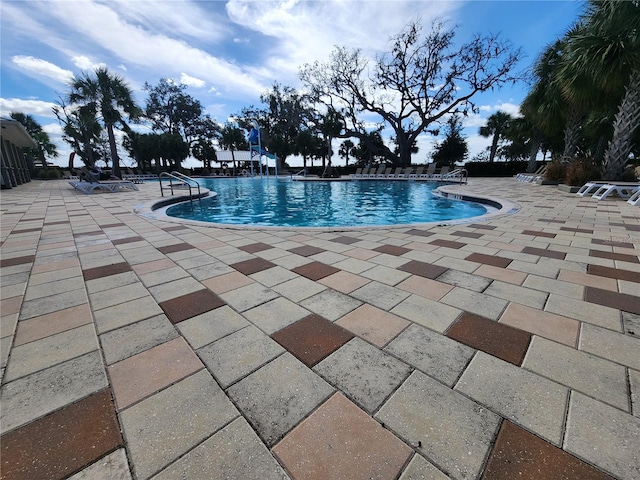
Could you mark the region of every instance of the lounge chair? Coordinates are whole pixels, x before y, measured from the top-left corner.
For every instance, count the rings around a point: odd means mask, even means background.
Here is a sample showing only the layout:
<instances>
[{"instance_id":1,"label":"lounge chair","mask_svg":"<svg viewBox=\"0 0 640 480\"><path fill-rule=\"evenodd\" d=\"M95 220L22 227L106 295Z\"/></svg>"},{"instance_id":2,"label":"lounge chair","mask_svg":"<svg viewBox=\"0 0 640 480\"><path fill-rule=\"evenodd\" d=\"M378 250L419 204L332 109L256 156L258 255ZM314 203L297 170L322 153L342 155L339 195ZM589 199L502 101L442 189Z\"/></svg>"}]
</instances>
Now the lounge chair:
<instances>
[{"instance_id":1,"label":"lounge chair","mask_svg":"<svg viewBox=\"0 0 640 480\"><path fill-rule=\"evenodd\" d=\"M588 195L593 195L600 187L609 183L605 181L595 181L591 182L586 182L575 194L580 197L584 197Z\"/></svg>"},{"instance_id":2,"label":"lounge chair","mask_svg":"<svg viewBox=\"0 0 640 480\"><path fill-rule=\"evenodd\" d=\"M443 180L448 173L450 168L451 167L444 165L440 170L438 174L433 174L431 177L431 178L439 180Z\"/></svg>"},{"instance_id":3,"label":"lounge chair","mask_svg":"<svg viewBox=\"0 0 640 480\"><path fill-rule=\"evenodd\" d=\"M363 168L357 168L355 172L355 173L350 175L351 178L360 178L362 175Z\"/></svg>"},{"instance_id":4,"label":"lounge chair","mask_svg":"<svg viewBox=\"0 0 640 480\"><path fill-rule=\"evenodd\" d=\"M95 175L84 166L79 173L80 181L69 181L70 185L86 194L92 194L96 189L101 190L105 190L109 192L114 192L129 189L139 191L138 187L132 181L128 180L113 179L107 180L98 180Z\"/></svg>"},{"instance_id":5,"label":"lounge chair","mask_svg":"<svg viewBox=\"0 0 640 480\"><path fill-rule=\"evenodd\" d=\"M603 200L608 196L613 193L617 194L620 198L628 199L640 190L640 184L634 183L628 183L624 183L608 184L603 185L593 194L592 198L599 200Z\"/></svg>"},{"instance_id":6,"label":"lounge chair","mask_svg":"<svg viewBox=\"0 0 640 480\"><path fill-rule=\"evenodd\" d=\"M436 167L436 163L431 163L427 166L427 170L419 175L419 178L429 179L433 177L435 173Z\"/></svg>"},{"instance_id":7,"label":"lounge chair","mask_svg":"<svg viewBox=\"0 0 640 480\"><path fill-rule=\"evenodd\" d=\"M627 201L630 205L635 206L640 206L640 189L638 189Z\"/></svg>"},{"instance_id":8,"label":"lounge chair","mask_svg":"<svg viewBox=\"0 0 640 480\"><path fill-rule=\"evenodd\" d=\"M546 169L546 165L541 165L535 172L531 173L524 172L522 173L517 174L514 178L519 181L530 182L532 178L539 177L537 176L543 175Z\"/></svg>"},{"instance_id":9,"label":"lounge chair","mask_svg":"<svg viewBox=\"0 0 640 480\"><path fill-rule=\"evenodd\" d=\"M410 178L419 178L422 174L424 170L424 166L420 166L416 167L416 172L410 174L409 177Z\"/></svg>"},{"instance_id":10,"label":"lounge chair","mask_svg":"<svg viewBox=\"0 0 640 480\"><path fill-rule=\"evenodd\" d=\"M385 173L384 173L386 169L386 164L381 164L383 165L380 165L377 172L376 173L375 178L385 178Z\"/></svg>"},{"instance_id":11,"label":"lounge chair","mask_svg":"<svg viewBox=\"0 0 640 480\"><path fill-rule=\"evenodd\" d=\"M396 178L400 175L402 171L402 167L396 167L396 168L392 173L390 170L390 172L386 174L386 178Z\"/></svg>"}]
</instances>

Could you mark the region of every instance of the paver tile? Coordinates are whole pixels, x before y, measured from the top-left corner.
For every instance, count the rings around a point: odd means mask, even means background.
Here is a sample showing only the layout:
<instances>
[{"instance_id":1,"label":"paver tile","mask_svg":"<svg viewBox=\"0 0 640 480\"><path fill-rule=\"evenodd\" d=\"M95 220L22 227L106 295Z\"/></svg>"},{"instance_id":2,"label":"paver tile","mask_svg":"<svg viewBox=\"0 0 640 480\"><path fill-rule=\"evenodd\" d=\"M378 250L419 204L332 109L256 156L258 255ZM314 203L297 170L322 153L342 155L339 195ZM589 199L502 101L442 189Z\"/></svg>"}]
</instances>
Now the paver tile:
<instances>
[{"instance_id":1,"label":"paver tile","mask_svg":"<svg viewBox=\"0 0 640 480\"><path fill-rule=\"evenodd\" d=\"M82 273L85 281L89 281L95 279L113 275L127 272L132 270L131 266L126 262L118 262L120 263L111 264L93 268L83 269Z\"/></svg>"},{"instance_id":2,"label":"paver tile","mask_svg":"<svg viewBox=\"0 0 640 480\"><path fill-rule=\"evenodd\" d=\"M462 312L461 310L417 295L411 295L389 311L391 313L407 319L441 333L445 331Z\"/></svg>"},{"instance_id":3,"label":"paver tile","mask_svg":"<svg viewBox=\"0 0 640 480\"><path fill-rule=\"evenodd\" d=\"M311 297L305 299L300 302L300 306L331 321L335 321L360 306L363 303L351 297L331 289L327 289Z\"/></svg>"},{"instance_id":4,"label":"paver tile","mask_svg":"<svg viewBox=\"0 0 640 480\"><path fill-rule=\"evenodd\" d=\"M309 315L310 311L295 303L283 297L280 297L275 299L244 312L243 316L249 320L256 326L269 335Z\"/></svg>"},{"instance_id":5,"label":"paver tile","mask_svg":"<svg viewBox=\"0 0 640 480\"><path fill-rule=\"evenodd\" d=\"M267 446L271 447L329 396L333 393L334 389L319 376L296 359L292 355L285 353L229 388L227 392Z\"/></svg>"},{"instance_id":6,"label":"paver tile","mask_svg":"<svg viewBox=\"0 0 640 480\"><path fill-rule=\"evenodd\" d=\"M327 287L318 283L303 277L298 277L271 287L274 291L294 302L299 302L304 299L314 295L326 289Z\"/></svg>"},{"instance_id":7,"label":"paver tile","mask_svg":"<svg viewBox=\"0 0 640 480\"><path fill-rule=\"evenodd\" d=\"M154 480L167 480L179 478L213 478L236 479L287 480L289 478L243 417L234 420L228 425L154 477Z\"/></svg>"},{"instance_id":8,"label":"paver tile","mask_svg":"<svg viewBox=\"0 0 640 480\"><path fill-rule=\"evenodd\" d=\"M340 270L336 267L319 262L312 262L310 263L293 268L292 271L309 279L316 281L333 274Z\"/></svg>"},{"instance_id":9,"label":"paver tile","mask_svg":"<svg viewBox=\"0 0 640 480\"><path fill-rule=\"evenodd\" d=\"M353 334L323 318L315 314L312 314L274 333L271 337L306 365L311 367L353 338Z\"/></svg>"},{"instance_id":10,"label":"paver tile","mask_svg":"<svg viewBox=\"0 0 640 480\"><path fill-rule=\"evenodd\" d=\"M581 330L578 347L581 350L635 369L640 370L640 342L640 338L638 338L588 324L584 324Z\"/></svg>"},{"instance_id":11,"label":"paver tile","mask_svg":"<svg viewBox=\"0 0 640 480\"><path fill-rule=\"evenodd\" d=\"M107 308L94 312L94 319L96 328L99 334L148 318L164 313L163 311L154 299L149 295L144 297Z\"/></svg>"},{"instance_id":12,"label":"paver tile","mask_svg":"<svg viewBox=\"0 0 640 480\"><path fill-rule=\"evenodd\" d=\"M640 275L636 272L628 270L620 269L609 267L597 265L589 264L587 268L587 273L591 275L599 276L607 278L620 279L629 281L637 283L640 283Z\"/></svg>"},{"instance_id":13,"label":"paver tile","mask_svg":"<svg viewBox=\"0 0 640 480\"><path fill-rule=\"evenodd\" d=\"M176 324L187 319L217 308L222 306L226 303L214 293L207 289L202 289L169 299L160 303L159 305L172 323Z\"/></svg>"},{"instance_id":14,"label":"paver tile","mask_svg":"<svg viewBox=\"0 0 640 480\"><path fill-rule=\"evenodd\" d=\"M364 339L380 348L384 347L393 338L411 324L406 320L370 305L364 304L344 316L334 323L340 326Z\"/></svg>"},{"instance_id":15,"label":"paver tile","mask_svg":"<svg viewBox=\"0 0 640 480\"><path fill-rule=\"evenodd\" d=\"M475 350L426 328L413 324L390 343L384 350L403 360L404 362L449 386L452 387L474 354Z\"/></svg>"},{"instance_id":16,"label":"paver tile","mask_svg":"<svg viewBox=\"0 0 640 480\"><path fill-rule=\"evenodd\" d=\"M130 480L132 479L124 447L117 450L103 457L98 461L90 465L74 475L67 478L70 480Z\"/></svg>"},{"instance_id":17,"label":"paver tile","mask_svg":"<svg viewBox=\"0 0 640 480\"><path fill-rule=\"evenodd\" d=\"M398 268L399 270L403 271L431 279L435 279L447 270L447 268L415 260L412 260L403 265Z\"/></svg>"},{"instance_id":18,"label":"paver tile","mask_svg":"<svg viewBox=\"0 0 640 480\"><path fill-rule=\"evenodd\" d=\"M413 457L399 479L400 480L417 480L421 479L436 480L447 480L451 478L440 471L423 457L415 453Z\"/></svg>"},{"instance_id":19,"label":"paver tile","mask_svg":"<svg viewBox=\"0 0 640 480\"><path fill-rule=\"evenodd\" d=\"M222 294L220 296L223 301L239 312L243 312L278 297L278 295L275 291L255 282L250 284Z\"/></svg>"},{"instance_id":20,"label":"paver tile","mask_svg":"<svg viewBox=\"0 0 640 480\"><path fill-rule=\"evenodd\" d=\"M498 319L508 305L507 301L498 298L492 297L473 291L459 287L456 287L440 300L446 304L478 315L492 319Z\"/></svg>"},{"instance_id":21,"label":"paver tile","mask_svg":"<svg viewBox=\"0 0 640 480\"><path fill-rule=\"evenodd\" d=\"M438 281L452 285L456 287L460 287L477 292L482 292L491 284L491 280L477 275L451 269L438 277Z\"/></svg>"},{"instance_id":22,"label":"paver tile","mask_svg":"<svg viewBox=\"0 0 640 480\"><path fill-rule=\"evenodd\" d=\"M79 356L8 383L3 384L0 396L2 403L2 408L0 412L0 425L3 434L9 431L76 401L98 391L109 387L99 351L94 351L87 354Z\"/></svg>"},{"instance_id":23,"label":"paver tile","mask_svg":"<svg viewBox=\"0 0 640 480\"><path fill-rule=\"evenodd\" d=\"M637 447L640 443L640 418L634 417L615 408L590 398L578 392L572 392L569 407L564 445L564 449L620 479L631 480L640 477L640 454Z\"/></svg>"},{"instance_id":24,"label":"paver tile","mask_svg":"<svg viewBox=\"0 0 640 480\"><path fill-rule=\"evenodd\" d=\"M238 412L214 380L205 369L196 373L119 413L123 432L127 441L128 449L136 478L147 478L182 456L238 416Z\"/></svg>"},{"instance_id":25,"label":"paver tile","mask_svg":"<svg viewBox=\"0 0 640 480\"><path fill-rule=\"evenodd\" d=\"M541 311L533 308L515 303L510 303L500 318L499 322L567 345L575 347L578 335L579 327L579 322L573 319L550 313Z\"/></svg>"},{"instance_id":26,"label":"paver tile","mask_svg":"<svg viewBox=\"0 0 640 480\"><path fill-rule=\"evenodd\" d=\"M161 389L190 375L204 367L198 358L189 347L184 339L179 337L149 349L112 365L107 368L111 382L118 410L121 411L135 403Z\"/></svg>"},{"instance_id":27,"label":"paver tile","mask_svg":"<svg viewBox=\"0 0 640 480\"><path fill-rule=\"evenodd\" d=\"M372 281L369 279L341 269L340 271L319 280L318 282L337 291L348 294Z\"/></svg>"},{"instance_id":28,"label":"paver tile","mask_svg":"<svg viewBox=\"0 0 640 480\"><path fill-rule=\"evenodd\" d=\"M640 418L640 371L633 370L629 369L629 380L631 395L632 412L634 416Z\"/></svg>"},{"instance_id":29,"label":"paver tile","mask_svg":"<svg viewBox=\"0 0 640 480\"><path fill-rule=\"evenodd\" d=\"M243 328L250 324L247 320L228 306L225 305L218 308L193 317L177 324L175 326L194 349L198 349L219 339Z\"/></svg>"},{"instance_id":30,"label":"paver tile","mask_svg":"<svg viewBox=\"0 0 640 480\"><path fill-rule=\"evenodd\" d=\"M14 346L18 346L87 324L92 323L92 318L91 311L88 304L83 304L78 306L62 310L48 314L21 321L17 325L14 342Z\"/></svg>"},{"instance_id":31,"label":"paver tile","mask_svg":"<svg viewBox=\"0 0 640 480\"><path fill-rule=\"evenodd\" d=\"M599 470L508 421L504 421L501 427L495 444L482 477L482 480L497 480L508 479L537 480L545 478L559 478L589 480L613 480L613 478Z\"/></svg>"},{"instance_id":32,"label":"paver tile","mask_svg":"<svg viewBox=\"0 0 640 480\"><path fill-rule=\"evenodd\" d=\"M5 374L5 382L19 378L98 349L99 347L93 324L88 324L15 347L11 350L11 354Z\"/></svg>"},{"instance_id":33,"label":"paver tile","mask_svg":"<svg viewBox=\"0 0 640 480\"><path fill-rule=\"evenodd\" d=\"M586 286L584 294L584 300L591 303L602 305L621 310L637 314L640 314L640 297L632 295L614 292L597 288Z\"/></svg>"},{"instance_id":34,"label":"paver tile","mask_svg":"<svg viewBox=\"0 0 640 480\"><path fill-rule=\"evenodd\" d=\"M361 275L366 278L388 285L394 286L412 275L410 273L401 271L397 269L382 265L378 265L368 270L364 271Z\"/></svg>"},{"instance_id":35,"label":"paver tile","mask_svg":"<svg viewBox=\"0 0 640 480\"><path fill-rule=\"evenodd\" d=\"M298 275L280 266L275 266L275 267L258 272L251 275L250 278L268 287L272 287L279 284L296 278Z\"/></svg>"},{"instance_id":36,"label":"paver tile","mask_svg":"<svg viewBox=\"0 0 640 480\"><path fill-rule=\"evenodd\" d=\"M455 388L493 411L555 444L560 445L569 389L542 377L479 351L462 375Z\"/></svg>"},{"instance_id":37,"label":"paver tile","mask_svg":"<svg viewBox=\"0 0 640 480\"><path fill-rule=\"evenodd\" d=\"M272 268L276 266L275 264L267 260L257 257L259 258L255 258L237 263L231 264L230 266L241 273L245 275L249 275L265 270Z\"/></svg>"},{"instance_id":38,"label":"paver tile","mask_svg":"<svg viewBox=\"0 0 640 480\"><path fill-rule=\"evenodd\" d=\"M498 256L489 255L478 253L473 253L465 258L466 260L502 268L506 268L512 261L512 259Z\"/></svg>"},{"instance_id":39,"label":"paver tile","mask_svg":"<svg viewBox=\"0 0 640 480\"><path fill-rule=\"evenodd\" d=\"M106 363L109 365L174 339L180 335L165 315L159 315L108 332L100 336L100 340Z\"/></svg>"},{"instance_id":40,"label":"paver tile","mask_svg":"<svg viewBox=\"0 0 640 480\"><path fill-rule=\"evenodd\" d=\"M386 479L396 478L412 453L411 449L395 437L338 392L273 448L274 453L295 479L340 478L356 480L375 478Z\"/></svg>"},{"instance_id":41,"label":"paver tile","mask_svg":"<svg viewBox=\"0 0 640 480\"><path fill-rule=\"evenodd\" d=\"M109 391L105 389L12 432L2 436L2 475L4 479L34 478L62 478L97 460L123 443Z\"/></svg>"},{"instance_id":42,"label":"paver tile","mask_svg":"<svg viewBox=\"0 0 640 480\"><path fill-rule=\"evenodd\" d=\"M542 310L546 303L549 294L545 292L534 290L509 283L506 283L495 279L488 288L483 292L488 295L534 308Z\"/></svg>"},{"instance_id":43,"label":"paver tile","mask_svg":"<svg viewBox=\"0 0 640 480\"><path fill-rule=\"evenodd\" d=\"M198 350L197 353L210 370L221 385L225 388L244 377L284 352L284 349L268 336L253 325L249 325L218 340Z\"/></svg>"},{"instance_id":44,"label":"paver tile","mask_svg":"<svg viewBox=\"0 0 640 480\"><path fill-rule=\"evenodd\" d=\"M24 320L35 317L84 304L88 301L85 289L81 288L51 296L43 297L36 299L22 302L19 319ZM5 305L3 300L2 306L3 316L11 312Z\"/></svg>"},{"instance_id":45,"label":"paver tile","mask_svg":"<svg viewBox=\"0 0 640 480\"><path fill-rule=\"evenodd\" d=\"M476 349L518 366L520 366L531 341L531 334L522 330L476 315L465 312L449 328L446 333L448 337Z\"/></svg>"},{"instance_id":46,"label":"paver tile","mask_svg":"<svg viewBox=\"0 0 640 480\"><path fill-rule=\"evenodd\" d=\"M368 413L373 413L410 373L411 369L408 365L385 353L377 348L358 338L354 338L313 367L313 369L329 382L343 392ZM359 372L355 376L354 372Z\"/></svg>"},{"instance_id":47,"label":"paver tile","mask_svg":"<svg viewBox=\"0 0 640 480\"><path fill-rule=\"evenodd\" d=\"M378 282L373 281L352 292L351 295L359 300L373 305L384 310L389 310L411 295L409 293L397 288L382 284Z\"/></svg>"},{"instance_id":48,"label":"paver tile","mask_svg":"<svg viewBox=\"0 0 640 480\"><path fill-rule=\"evenodd\" d=\"M438 301L454 288L452 285L416 275L413 275L395 286L398 287L396 288L436 301Z\"/></svg>"},{"instance_id":49,"label":"paver tile","mask_svg":"<svg viewBox=\"0 0 640 480\"><path fill-rule=\"evenodd\" d=\"M465 397L423 374L416 371L409 377L377 413L375 417L396 434L430 459L435 466L449 474L453 479L474 479L479 475L499 425L500 420L498 416Z\"/></svg>"},{"instance_id":50,"label":"paver tile","mask_svg":"<svg viewBox=\"0 0 640 480\"><path fill-rule=\"evenodd\" d=\"M615 279L579 272L575 272L570 270L561 270L558 276L558 280L566 282L569 282L586 286L590 286L612 291L617 291L617 283Z\"/></svg>"}]
</instances>

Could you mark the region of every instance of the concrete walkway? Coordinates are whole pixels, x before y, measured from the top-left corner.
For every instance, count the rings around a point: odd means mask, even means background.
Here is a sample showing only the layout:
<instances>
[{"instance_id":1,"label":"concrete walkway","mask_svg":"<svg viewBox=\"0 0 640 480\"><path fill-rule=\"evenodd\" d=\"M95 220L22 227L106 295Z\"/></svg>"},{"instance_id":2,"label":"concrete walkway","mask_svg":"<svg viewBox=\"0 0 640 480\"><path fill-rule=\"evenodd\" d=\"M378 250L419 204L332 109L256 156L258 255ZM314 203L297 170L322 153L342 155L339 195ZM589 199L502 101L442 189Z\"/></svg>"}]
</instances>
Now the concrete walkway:
<instances>
[{"instance_id":1,"label":"concrete walkway","mask_svg":"<svg viewBox=\"0 0 640 480\"><path fill-rule=\"evenodd\" d=\"M188 225L136 214L133 209L158 197L157 184L143 183L139 192L82 194L63 181L34 182L1 193L1 479L399 479L640 479L640 210L619 199L595 200L509 179L474 179L457 190L508 199L521 207L515 214L454 225L429 225L341 232L219 228Z\"/></svg>"}]
</instances>

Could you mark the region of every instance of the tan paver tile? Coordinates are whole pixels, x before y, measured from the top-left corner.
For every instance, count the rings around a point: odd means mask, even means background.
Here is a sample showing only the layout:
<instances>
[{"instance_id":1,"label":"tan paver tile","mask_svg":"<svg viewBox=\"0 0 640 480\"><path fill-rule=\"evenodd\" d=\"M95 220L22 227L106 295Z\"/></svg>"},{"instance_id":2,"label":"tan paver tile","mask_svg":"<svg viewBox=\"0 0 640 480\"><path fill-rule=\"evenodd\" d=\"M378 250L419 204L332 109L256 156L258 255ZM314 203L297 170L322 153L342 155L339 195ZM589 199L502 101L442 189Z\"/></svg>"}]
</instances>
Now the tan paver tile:
<instances>
[{"instance_id":1,"label":"tan paver tile","mask_svg":"<svg viewBox=\"0 0 640 480\"><path fill-rule=\"evenodd\" d=\"M451 285L417 275L413 275L395 286L396 287L411 293L436 301L438 301L454 288L453 285Z\"/></svg>"},{"instance_id":2,"label":"tan paver tile","mask_svg":"<svg viewBox=\"0 0 640 480\"><path fill-rule=\"evenodd\" d=\"M490 265L483 265L473 272L473 274L517 285L521 285L527 277L527 273L505 269L507 268L498 267Z\"/></svg>"},{"instance_id":3,"label":"tan paver tile","mask_svg":"<svg viewBox=\"0 0 640 480\"><path fill-rule=\"evenodd\" d=\"M414 372L381 408L375 417L402 439L416 447L419 453L423 453L438 467L456 479L474 479L479 475L499 425L499 417L461 394L450 389L420 372Z\"/></svg>"},{"instance_id":4,"label":"tan paver tile","mask_svg":"<svg viewBox=\"0 0 640 480\"><path fill-rule=\"evenodd\" d=\"M154 299L149 294L148 296L100 310L94 313L94 319L96 328L99 334L143 319L152 317L163 313L163 311Z\"/></svg>"},{"instance_id":5,"label":"tan paver tile","mask_svg":"<svg viewBox=\"0 0 640 480\"><path fill-rule=\"evenodd\" d=\"M243 312L244 317L251 321L255 325L268 335L272 334L281 329L309 315L311 312L299 305L283 297L280 297L275 299L247 311Z\"/></svg>"},{"instance_id":6,"label":"tan paver tile","mask_svg":"<svg viewBox=\"0 0 640 480\"><path fill-rule=\"evenodd\" d=\"M446 304L493 320L498 319L505 309L508 303L507 301L462 288L456 286L452 291L447 294L441 301Z\"/></svg>"},{"instance_id":7,"label":"tan paver tile","mask_svg":"<svg viewBox=\"0 0 640 480\"><path fill-rule=\"evenodd\" d=\"M509 283L507 283L496 280L484 291L485 294L538 309L542 310L545 306L548 295L548 293L523 287Z\"/></svg>"},{"instance_id":8,"label":"tan paver tile","mask_svg":"<svg viewBox=\"0 0 640 480\"><path fill-rule=\"evenodd\" d=\"M415 454L411 460L401 476L400 476L399 480L416 480L420 479L439 480L447 480L451 477L449 477L440 471L423 457L418 454Z\"/></svg>"},{"instance_id":9,"label":"tan paver tile","mask_svg":"<svg viewBox=\"0 0 640 480\"><path fill-rule=\"evenodd\" d=\"M179 380L185 378L204 367L183 338L176 338L111 365L107 369L111 382L118 410L122 411L133 404Z\"/></svg>"},{"instance_id":10,"label":"tan paver tile","mask_svg":"<svg viewBox=\"0 0 640 480\"><path fill-rule=\"evenodd\" d=\"M325 318L331 321L335 321L356 308L363 304L362 302L351 297L331 289L326 289L321 292L311 297L306 298L300 302L300 306Z\"/></svg>"},{"instance_id":11,"label":"tan paver tile","mask_svg":"<svg viewBox=\"0 0 640 480\"><path fill-rule=\"evenodd\" d=\"M24 320L38 316L51 313L87 303L88 301L86 292L84 288L74 290L65 292L54 295L27 301L23 301L20 313L19 319ZM3 314L15 313L9 307L5 308L3 300L2 309Z\"/></svg>"},{"instance_id":12,"label":"tan paver tile","mask_svg":"<svg viewBox=\"0 0 640 480\"><path fill-rule=\"evenodd\" d=\"M533 340L524 362L523 367L566 386L626 411L630 408L627 389L626 372L623 366L554 342L536 336Z\"/></svg>"},{"instance_id":13,"label":"tan paver tile","mask_svg":"<svg viewBox=\"0 0 640 480\"><path fill-rule=\"evenodd\" d=\"M515 303L510 303L500 318L500 322L564 344L575 348L578 335L579 325L578 321Z\"/></svg>"},{"instance_id":14,"label":"tan paver tile","mask_svg":"<svg viewBox=\"0 0 640 480\"><path fill-rule=\"evenodd\" d=\"M314 413L274 447L274 453L296 479L312 479L326 476L326 478L349 478L353 480L375 478L395 478L411 455L411 449L396 438L353 404L339 393L333 396ZM331 439L329 449L326 445L327 438ZM310 450L317 454L309 455Z\"/></svg>"},{"instance_id":15,"label":"tan paver tile","mask_svg":"<svg viewBox=\"0 0 640 480\"><path fill-rule=\"evenodd\" d=\"M142 275L159 271L174 267L176 266L175 262L167 258L162 258L162 259L139 264L131 266L134 272L139 275Z\"/></svg>"},{"instance_id":16,"label":"tan paver tile","mask_svg":"<svg viewBox=\"0 0 640 480\"><path fill-rule=\"evenodd\" d=\"M637 447L640 443L640 419L624 412L588 397L578 392L572 392L569 408L564 446L565 450L593 464L616 477L631 480L640 476L640 460Z\"/></svg>"},{"instance_id":17,"label":"tan paver tile","mask_svg":"<svg viewBox=\"0 0 640 480\"><path fill-rule=\"evenodd\" d=\"M536 290L552 293L566 297L569 297L577 299L582 299L584 294L584 287L581 285L552 279L535 275L529 275L523 284L524 287L530 288Z\"/></svg>"},{"instance_id":18,"label":"tan paver tile","mask_svg":"<svg viewBox=\"0 0 640 480\"><path fill-rule=\"evenodd\" d=\"M92 323L93 319L88 303L78 306L44 315L19 322L14 342L14 346L18 346L87 324Z\"/></svg>"},{"instance_id":19,"label":"tan paver tile","mask_svg":"<svg viewBox=\"0 0 640 480\"><path fill-rule=\"evenodd\" d=\"M233 272L214 277L203 281L201 283L217 294L222 294L235 289L254 283L252 279L245 275L239 272Z\"/></svg>"},{"instance_id":20,"label":"tan paver tile","mask_svg":"<svg viewBox=\"0 0 640 480\"><path fill-rule=\"evenodd\" d=\"M558 280L577 284L585 286L591 286L607 290L617 291L617 285L615 279L612 279L584 273L567 270L561 270L558 276Z\"/></svg>"},{"instance_id":21,"label":"tan paver tile","mask_svg":"<svg viewBox=\"0 0 640 480\"><path fill-rule=\"evenodd\" d=\"M415 295L411 295L392 309L391 308L390 312L401 317L406 318L414 322L441 333L445 331L462 312L461 310L456 308Z\"/></svg>"},{"instance_id":22,"label":"tan paver tile","mask_svg":"<svg viewBox=\"0 0 640 480\"><path fill-rule=\"evenodd\" d=\"M579 349L638 370L640 370L640 338L636 338L592 325L586 323L581 330L579 341Z\"/></svg>"},{"instance_id":23,"label":"tan paver tile","mask_svg":"<svg viewBox=\"0 0 640 480\"><path fill-rule=\"evenodd\" d=\"M365 285L371 281L370 279L351 273L347 271L342 270L317 281L320 283L328 287L343 293L348 294L357 289Z\"/></svg>"},{"instance_id":24,"label":"tan paver tile","mask_svg":"<svg viewBox=\"0 0 640 480\"><path fill-rule=\"evenodd\" d=\"M409 293L394 287L388 286L375 281L373 281L352 292L351 295L359 300L385 310L389 310L411 295Z\"/></svg>"},{"instance_id":25,"label":"tan paver tile","mask_svg":"<svg viewBox=\"0 0 640 480\"><path fill-rule=\"evenodd\" d=\"M636 417L640 418L640 371L629 369L629 380L631 392L631 400L633 415Z\"/></svg>"},{"instance_id":26,"label":"tan paver tile","mask_svg":"<svg viewBox=\"0 0 640 480\"><path fill-rule=\"evenodd\" d=\"M487 406L492 410L548 440L556 445L560 445L569 389L483 352L478 352L462 375L455 388L480 403Z\"/></svg>"},{"instance_id":27,"label":"tan paver tile","mask_svg":"<svg viewBox=\"0 0 640 480\"><path fill-rule=\"evenodd\" d=\"M273 290L283 296L294 302L299 302L304 299L323 291L326 287L318 283L303 277L298 277L274 286Z\"/></svg>"},{"instance_id":28,"label":"tan paver tile","mask_svg":"<svg viewBox=\"0 0 640 480\"><path fill-rule=\"evenodd\" d=\"M120 418L136 478L147 478L182 456L238 416L238 412L206 370L200 371L167 388L120 413Z\"/></svg>"},{"instance_id":29,"label":"tan paver tile","mask_svg":"<svg viewBox=\"0 0 640 480\"><path fill-rule=\"evenodd\" d=\"M385 346L388 342L411 324L406 320L370 305L364 304L341 318L335 322L337 324L366 340L381 348Z\"/></svg>"},{"instance_id":30,"label":"tan paver tile","mask_svg":"<svg viewBox=\"0 0 640 480\"><path fill-rule=\"evenodd\" d=\"M592 324L613 330L622 331L622 326L620 312L616 309L591 303L576 299L563 297L558 295L550 294L545 309L546 311Z\"/></svg>"}]
</instances>

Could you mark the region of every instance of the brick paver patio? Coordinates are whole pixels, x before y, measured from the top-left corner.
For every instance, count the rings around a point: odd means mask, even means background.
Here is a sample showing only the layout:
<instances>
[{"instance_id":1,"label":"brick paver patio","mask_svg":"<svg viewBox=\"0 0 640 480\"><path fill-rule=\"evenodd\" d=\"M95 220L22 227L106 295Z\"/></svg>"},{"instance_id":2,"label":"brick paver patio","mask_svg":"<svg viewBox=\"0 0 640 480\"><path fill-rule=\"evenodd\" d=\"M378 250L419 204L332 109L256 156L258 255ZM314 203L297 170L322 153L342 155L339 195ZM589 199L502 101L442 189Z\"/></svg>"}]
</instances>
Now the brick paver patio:
<instances>
[{"instance_id":1,"label":"brick paver patio","mask_svg":"<svg viewBox=\"0 0 640 480\"><path fill-rule=\"evenodd\" d=\"M1 193L1 393L1 479L172 479L176 478L283 479L640 479L640 209L615 198L600 201L508 179L475 179L450 191L509 200L513 212L465 222L337 231L216 227L191 224L150 214L147 208L159 193L156 184L144 183L137 192L83 194L62 181L35 181Z\"/></svg>"}]
</instances>

